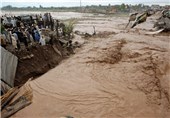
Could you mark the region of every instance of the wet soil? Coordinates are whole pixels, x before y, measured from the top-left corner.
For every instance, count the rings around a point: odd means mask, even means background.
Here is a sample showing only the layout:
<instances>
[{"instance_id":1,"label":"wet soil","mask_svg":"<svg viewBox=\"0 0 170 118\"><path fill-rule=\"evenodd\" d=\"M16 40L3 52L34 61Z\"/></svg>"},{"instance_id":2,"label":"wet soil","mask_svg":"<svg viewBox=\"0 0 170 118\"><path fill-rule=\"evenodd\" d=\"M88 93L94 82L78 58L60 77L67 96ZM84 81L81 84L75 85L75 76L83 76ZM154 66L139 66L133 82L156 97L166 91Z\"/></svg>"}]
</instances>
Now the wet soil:
<instances>
[{"instance_id":1,"label":"wet soil","mask_svg":"<svg viewBox=\"0 0 170 118\"><path fill-rule=\"evenodd\" d=\"M28 81L29 78L34 79L41 75L45 73L49 70L53 68L57 65L64 59L67 58L65 57L72 54L72 52L68 50L70 49L63 48L59 42L60 41L56 41L53 45L49 44L42 46L38 44L31 46L27 49L15 52L14 53L18 58L19 59L14 83L16 87L17 86L20 86L24 84L24 83Z\"/></svg>"}]
</instances>

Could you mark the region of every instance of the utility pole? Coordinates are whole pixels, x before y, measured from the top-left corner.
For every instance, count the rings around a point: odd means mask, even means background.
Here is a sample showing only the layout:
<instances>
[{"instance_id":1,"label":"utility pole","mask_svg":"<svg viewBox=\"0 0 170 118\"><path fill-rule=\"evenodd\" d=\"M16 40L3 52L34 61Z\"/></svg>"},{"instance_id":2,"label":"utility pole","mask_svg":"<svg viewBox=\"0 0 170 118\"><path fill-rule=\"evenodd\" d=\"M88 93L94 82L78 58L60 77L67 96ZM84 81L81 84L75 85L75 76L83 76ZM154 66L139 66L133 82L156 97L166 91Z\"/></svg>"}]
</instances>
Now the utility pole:
<instances>
[{"instance_id":1,"label":"utility pole","mask_svg":"<svg viewBox=\"0 0 170 118\"><path fill-rule=\"evenodd\" d=\"M80 1L80 12L82 12L82 6L81 3L82 5L81 0Z\"/></svg>"}]
</instances>

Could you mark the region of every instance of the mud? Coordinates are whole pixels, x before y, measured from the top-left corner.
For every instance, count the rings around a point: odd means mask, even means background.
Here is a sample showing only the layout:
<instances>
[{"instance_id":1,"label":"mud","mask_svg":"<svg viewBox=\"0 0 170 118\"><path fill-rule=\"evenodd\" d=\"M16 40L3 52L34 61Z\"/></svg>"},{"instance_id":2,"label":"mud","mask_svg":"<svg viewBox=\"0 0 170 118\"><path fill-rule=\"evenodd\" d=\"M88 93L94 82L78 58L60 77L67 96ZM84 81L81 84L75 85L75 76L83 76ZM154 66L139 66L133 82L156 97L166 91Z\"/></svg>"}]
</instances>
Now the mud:
<instances>
[{"instance_id":1,"label":"mud","mask_svg":"<svg viewBox=\"0 0 170 118\"><path fill-rule=\"evenodd\" d=\"M17 68L15 80L14 82L15 86L20 86L22 85L31 78L34 79L41 75L45 73L49 70L53 68L57 65L64 59L68 56L72 54L73 54L70 50L65 48L65 49L60 45L59 41L56 41L53 45L47 44L49 45L41 46L38 44L31 46L27 49L15 52L13 52L18 58L19 59Z\"/></svg>"},{"instance_id":2,"label":"mud","mask_svg":"<svg viewBox=\"0 0 170 118\"><path fill-rule=\"evenodd\" d=\"M95 58L93 58L93 60L86 62L89 63L103 63L114 64L119 62L120 60L121 62L122 56L121 50L123 46L126 42L126 41L122 39L123 40L118 41L115 45L114 48L112 47L103 48L98 55L100 55L99 57Z\"/></svg>"},{"instance_id":3,"label":"mud","mask_svg":"<svg viewBox=\"0 0 170 118\"><path fill-rule=\"evenodd\" d=\"M34 80L30 83L33 90L33 103L13 116L14 118L22 117L27 118L34 117L38 118L47 117L52 118L54 117L59 118L65 116L72 116L76 118L125 118L129 117L136 118L168 118L170 115L170 64L169 60L170 54L170 49L169 45L170 43L169 36L163 35L150 36L140 32L154 30L149 26L152 26L152 19L148 19L143 28L142 24L134 29L124 30L124 25L129 19L125 17L112 17L100 19L95 17L92 21L87 19L77 23L75 29L82 32L93 33L92 22L96 28L96 32L116 32L106 37L92 37L88 39L81 38L80 36L76 35L75 36L76 41L86 42L81 48L76 51L76 54L65 60L56 67Z\"/></svg>"}]
</instances>

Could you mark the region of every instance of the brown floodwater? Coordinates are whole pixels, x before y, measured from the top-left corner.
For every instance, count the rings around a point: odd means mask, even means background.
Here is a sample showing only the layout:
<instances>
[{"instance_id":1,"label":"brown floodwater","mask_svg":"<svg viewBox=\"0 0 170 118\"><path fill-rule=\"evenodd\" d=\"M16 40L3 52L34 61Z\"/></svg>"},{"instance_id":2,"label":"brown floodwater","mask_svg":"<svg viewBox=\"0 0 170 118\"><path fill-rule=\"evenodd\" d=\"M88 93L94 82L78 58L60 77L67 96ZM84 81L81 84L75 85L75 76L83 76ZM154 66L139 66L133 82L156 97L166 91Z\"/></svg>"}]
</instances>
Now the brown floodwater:
<instances>
[{"instance_id":1,"label":"brown floodwater","mask_svg":"<svg viewBox=\"0 0 170 118\"><path fill-rule=\"evenodd\" d=\"M75 35L75 40L85 44L81 48L76 50L76 54L65 60L53 69L40 77L30 82L33 92L33 103L27 107L16 113L13 117L18 118L22 117L27 118L59 118L63 116L72 116L76 118L168 118L170 114L170 64L169 60L170 54L170 43L169 36L165 35L145 35L145 32L150 31L152 25L149 19L143 26L142 24L133 29L124 30L125 25L127 22L128 17L89 17L89 19L79 20L74 29L83 32L93 33L93 25L96 29L96 32L103 36L97 36L86 39L82 38L81 36ZM115 32L113 33L106 33L108 32Z\"/></svg>"}]
</instances>

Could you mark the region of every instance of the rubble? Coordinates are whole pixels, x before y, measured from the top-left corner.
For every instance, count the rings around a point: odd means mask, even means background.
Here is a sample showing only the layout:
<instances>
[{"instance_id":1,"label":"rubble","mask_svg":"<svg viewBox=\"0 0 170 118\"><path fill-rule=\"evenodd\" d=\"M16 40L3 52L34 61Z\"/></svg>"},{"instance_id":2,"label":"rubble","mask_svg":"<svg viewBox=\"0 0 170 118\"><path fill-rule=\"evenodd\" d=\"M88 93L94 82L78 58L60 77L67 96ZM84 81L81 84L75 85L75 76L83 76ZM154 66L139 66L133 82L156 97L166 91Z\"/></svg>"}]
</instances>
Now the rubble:
<instances>
[{"instance_id":1,"label":"rubble","mask_svg":"<svg viewBox=\"0 0 170 118\"><path fill-rule=\"evenodd\" d=\"M20 110L29 105L32 103L32 96L33 98L32 90L29 84L29 80L27 83L20 88L18 87L11 88L7 93L2 96L1 97L1 117L3 118L7 118L11 116Z\"/></svg>"},{"instance_id":2,"label":"rubble","mask_svg":"<svg viewBox=\"0 0 170 118\"><path fill-rule=\"evenodd\" d=\"M145 11L139 14L140 13L134 12L136 13L131 13L129 16L128 24L126 25L125 30L127 28L130 22L134 21L131 27L132 28L133 28L137 25L146 21L147 17L151 16L152 15L154 14L150 11L152 10L148 10L146 11Z\"/></svg>"},{"instance_id":3,"label":"rubble","mask_svg":"<svg viewBox=\"0 0 170 118\"><path fill-rule=\"evenodd\" d=\"M164 31L170 31L170 10L163 10L162 13L161 17L160 17L154 25L154 27L155 27L159 30L160 29L164 29Z\"/></svg>"},{"instance_id":4,"label":"rubble","mask_svg":"<svg viewBox=\"0 0 170 118\"><path fill-rule=\"evenodd\" d=\"M157 29L156 30L156 31L151 32L147 32L144 34L152 35L157 34L163 31L170 31L170 10L164 9L161 13L160 17L157 20L155 17L156 22L154 24L153 28ZM125 29L129 26L130 22L133 22L131 26L129 27L133 28L137 25L142 23L146 21L148 16L149 18L150 16L155 14L158 15L160 11L154 11L150 9L151 10L148 10L140 14L138 13L131 13L129 16L129 20L125 28Z\"/></svg>"},{"instance_id":5,"label":"rubble","mask_svg":"<svg viewBox=\"0 0 170 118\"><path fill-rule=\"evenodd\" d=\"M145 22L148 16L148 14L149 13L145 12L136 17L135 21L131 27L132 28L136 26L138 24Z\"/></svg>"}]
</instances>

